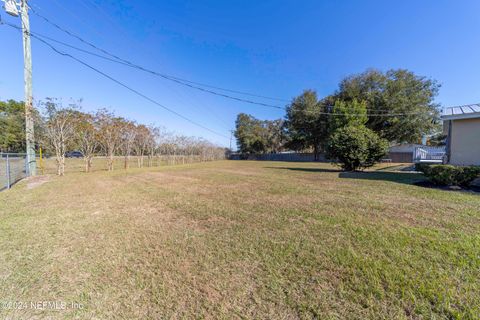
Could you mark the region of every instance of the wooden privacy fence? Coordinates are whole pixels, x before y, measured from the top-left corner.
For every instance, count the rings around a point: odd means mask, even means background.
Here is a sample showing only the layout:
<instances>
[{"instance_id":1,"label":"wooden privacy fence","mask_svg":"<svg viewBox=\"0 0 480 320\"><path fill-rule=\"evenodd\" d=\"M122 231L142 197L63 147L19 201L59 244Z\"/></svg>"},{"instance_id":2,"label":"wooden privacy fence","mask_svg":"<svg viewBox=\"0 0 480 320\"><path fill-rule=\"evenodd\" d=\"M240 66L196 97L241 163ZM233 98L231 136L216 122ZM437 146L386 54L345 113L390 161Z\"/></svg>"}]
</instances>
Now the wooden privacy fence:
<instances>
[{"instance_id":1,"label":"wooden privacy fence","mask_svg":"<svg viewBox=\"0 0 480 320\"><path fill-rule=\"evenodd\" d=\"M387 157L391 162L396 163L412 163L413 161L413 152L389 152L387 156Z\"/></svg>"}]
</instances>

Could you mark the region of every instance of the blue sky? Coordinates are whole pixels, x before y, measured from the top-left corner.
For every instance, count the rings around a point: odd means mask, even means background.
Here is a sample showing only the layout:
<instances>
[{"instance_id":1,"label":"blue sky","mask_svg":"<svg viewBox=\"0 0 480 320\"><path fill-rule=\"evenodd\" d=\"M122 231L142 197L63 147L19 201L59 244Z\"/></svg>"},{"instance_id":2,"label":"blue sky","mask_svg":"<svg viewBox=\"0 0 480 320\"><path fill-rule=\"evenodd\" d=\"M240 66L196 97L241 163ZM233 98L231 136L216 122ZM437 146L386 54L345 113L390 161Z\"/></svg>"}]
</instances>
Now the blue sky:
<instances>
[{"instance_id":1,"label":"blue sky","mask_svg":"<svg viewBox=\"0 0 480 320\"><path fill-rule=\"evenodd\" d=\"M442 85L437 101L444 106L480 103L480 20L480 0L452 1L442 0L364 1L294 1L270 0L256 1L216 0L192 1L30 0L31 6L44 16L101 47L137 64L168 74L200 82L289 100L308 88L316 89L321 97L333 93L342 77L371 68L405 68L440 81ZM38 41L32 38L34 96L37 101L49 97L59 97L65 101L83 99L82 108L87 111L105 107L110 108L120 115L145 124L154 123L181 134L201 136L225 146L229 144L229 130L233 129L236 115L242 111L263 119L282 118L283 111L233 101L191 90L151 75L76 52L58 45L59 49L67 51L176 111L223 135L219 136L186 122L73 61L57 55ZM8 27L0 26L0 99L23 99L23 62L21 34ZM54 28L31 13L31 31L79 46L83 44ZM1 18L11 23L19 24L18 19L8 16L2 11Z\"/></svg>"}]
</instances>

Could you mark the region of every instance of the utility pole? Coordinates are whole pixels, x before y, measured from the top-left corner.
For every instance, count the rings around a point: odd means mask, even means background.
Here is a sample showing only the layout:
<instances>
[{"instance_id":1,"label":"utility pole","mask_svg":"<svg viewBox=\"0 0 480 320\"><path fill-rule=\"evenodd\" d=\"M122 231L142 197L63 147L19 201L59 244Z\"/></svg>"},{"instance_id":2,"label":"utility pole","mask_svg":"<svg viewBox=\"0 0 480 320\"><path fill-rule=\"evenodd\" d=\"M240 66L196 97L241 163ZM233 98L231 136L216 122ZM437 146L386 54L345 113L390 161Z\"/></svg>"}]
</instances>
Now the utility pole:
<instances>
[{"instance_id":1,"label":"utility pole","mask_svg":"<svg viewBox=\"0 0 480 320\"><path fill-rule=\"evenodd\" d=\"M20 0L21 2L17 4L16 0L2 0L4 3L4 8L6 12L12 16L17 17L20 15L22 24L23 47L24 55L24 81L25 103L26 154L26 172L27 176L32 176L36 175L36 166L35 151L34 132L33 109L32 82L32 65L31 54L30 31L27 0Z\"/></svg>"},{"instance_id":2,"label":"utility pole","mask_svg":"<svg viewBox=\"0 0 480 320\"><path fill-rule=\"evenodd\" d=\"M26 149L28 176L36 176L36 171L35 147L34 136L33 107L32 84L32 65L31 52L30 31L27 0L21 0L21 16L23 36L24 62L25 107L26 144Z\"/></svg>"}]
</instances>

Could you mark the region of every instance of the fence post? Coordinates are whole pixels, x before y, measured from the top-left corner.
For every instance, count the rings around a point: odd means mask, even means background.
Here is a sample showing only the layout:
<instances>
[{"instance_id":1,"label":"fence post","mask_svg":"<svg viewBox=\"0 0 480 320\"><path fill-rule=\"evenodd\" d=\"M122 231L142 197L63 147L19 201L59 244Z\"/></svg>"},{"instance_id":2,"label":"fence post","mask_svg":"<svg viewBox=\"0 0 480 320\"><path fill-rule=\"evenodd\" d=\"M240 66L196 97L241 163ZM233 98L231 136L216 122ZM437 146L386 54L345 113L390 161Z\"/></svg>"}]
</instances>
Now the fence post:
<instances>
[{"instance_id":1,"label":"fence post","mask_svg":"<svg viewBox=\"0 0 480 320\"><path fill-rule=\"evenodd\" d=\"M44 170L43 159L42 149L40 146L39 150L40 164L41 172L42 176L44 174Z\"/></svg>"},{"instance_id":2,"label":"fence post","mask_svg":"<svg viewBox=\"0 0 480 320\"><path fill-rule=\"evenodd\" d=\"M7 186L6 184L7 189L10 189L11 185L10 166L9 156L7 153L6 158L6 172L7 182Z\"/></svg>"},{"instance_id":3,"label":"fence post","mask_svg":"<svg viewBox=\"0 0 480 320\"><path fill-rule=\"evenodd\" d=\"M26 155L25 160L25 171L27 178L29 175L29 167L28 158Z\"/></svg>"}]
</instances>

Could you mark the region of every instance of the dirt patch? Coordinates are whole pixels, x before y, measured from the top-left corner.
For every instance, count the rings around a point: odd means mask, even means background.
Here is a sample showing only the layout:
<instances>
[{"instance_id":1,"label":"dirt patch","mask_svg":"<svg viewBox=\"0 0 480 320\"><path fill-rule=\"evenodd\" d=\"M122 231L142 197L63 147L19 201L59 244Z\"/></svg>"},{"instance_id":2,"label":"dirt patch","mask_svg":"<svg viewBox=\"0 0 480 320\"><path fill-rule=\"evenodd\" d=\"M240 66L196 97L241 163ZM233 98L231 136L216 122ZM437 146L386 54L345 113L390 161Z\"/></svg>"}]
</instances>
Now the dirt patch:
<instances>
[{"instance_id":1,"label":"dirt patch","mask_svg":"<svg viewBox=\"0 0 480 320\"><path fill-rule=\"evenodd\" d=\"M50 176L44 175L40 176L29 177L26 181L27 183L27 189L33 189L50 181Z\"/></svg>"}]
</instances>

